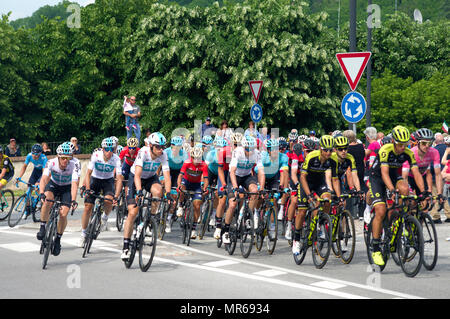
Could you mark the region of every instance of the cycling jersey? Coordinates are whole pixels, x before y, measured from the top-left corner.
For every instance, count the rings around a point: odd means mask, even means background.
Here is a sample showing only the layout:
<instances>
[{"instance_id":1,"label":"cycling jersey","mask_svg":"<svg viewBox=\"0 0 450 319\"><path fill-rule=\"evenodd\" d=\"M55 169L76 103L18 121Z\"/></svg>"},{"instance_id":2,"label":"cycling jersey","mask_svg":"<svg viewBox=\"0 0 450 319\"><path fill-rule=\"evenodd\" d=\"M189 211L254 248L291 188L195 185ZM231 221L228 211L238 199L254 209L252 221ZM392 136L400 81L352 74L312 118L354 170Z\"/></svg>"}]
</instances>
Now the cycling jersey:
<instances>
[{"instance_id":1,"label":"cycling jersey","mask_svg":"<svg viewBox=\"0 0 450 319\"><path fill-rule=\"evenodd\" d=\"M277 156L273 161L272 159L267 151L263 151L261 154L262 162L264 169L265 176L270 179L277 175L277 174L283 170L288 170L289 163L289 159L287 155L279 152L277 152ZM254 170L257 175L258 172L258 167L254 167L256 168Z\"/></svg>"},{"instance_id":2,"label":"cycling jersey","mask_svg":"<svg viewBox=\"0 0 450 319\"><path fill-rule=\"evenodd\" d=\"M404 162L408 161L411 167L417 167L417 163L415 159L414 153L410 149L406 148L404 152L400 154L395 154L395 148L394 144L391 143L383 145L380 149L370 170L370 175L373 176L381 177L381 166L389 167L389 175L401 175L400 170L402 167Z\"/></svg>"},{"instance_id":3,"label":"cycling jersey","mask_svg":"<svg viewBox=\"0 0 450 319\"><path fill-rule=\"evenodd\" d=\"M172 148L168 148L164 150L164 153L166 153L168 160L169 166L171 170L180 170L183 165L183 163L187 160L188 156L186 152L182 149L179 150L178 157L173 154Z\"/></svg>"},{"instance_id":4,"label":"cycling jersey","mask_svg":"<svg viewBox=\"0 0 450 319\"><path fill-rule=\"evenodd\" d=\"M331 157L324 162L321 162L320 150L316 150L309 153L306 158L301 168L301 172L307 174L306 178L308 182L311 182L319 180L324 179L326 170L331 170L332 174L332 177L337 177L337 170L332 168L332 161Z\"/></svg>"},{"instance_id":5,"label":"cycling jersey","mask_svg":"<svg viewBox=\"0 0 450 319\"><path fill-rule=\"evenodd\" d=\"M242 177L246 176L251 175L252 169L255 165L260 169L264 167L261 161L261 156L258 150L254 150L250 153L248 159L245 155L245 151L243 147L237 147L232 154L232 158L230 163L230 167L236 167L236 176Z\"/></svg>"},{"instance_id":6,"label":"cycling jersey","mask_svg":"<svg viewBox=\"0 0 450 319\"><path fill-rule=\"evenodd\" d=\"M122 172L121 167L121 163L119 158L116 154L112 154L111 158L105 162L104 153L102 149L93 153L90 161L88 165L88 169L92 171L92 177L99 179L107 179L114 178L114 169L116 169L116 174L121 176Z\"/></svg>"},{"instance_id":7,"label":"cycling jersey","mask_svg":"<svg viewBox=\"0 0 450 319\"><path fill-rule=\"evenodd\" d=\"M231 160L232 156L232 150L231 146L224 146L218 153L218 166L222 167L225 172L228 171L229 171L229 164Z\"/></svg>"},{"instance_id":8,"label":"cycling jersey","mask_svg":"<svg viewBox=\"0 0 450 319\"><path fill-rule=\"evenodd\" d=\"M33 162L34 168L42 170L45 166L48 160L46 156L45 155L41 153L38 159L36 160L33 158L32 153L29 153L26 158L25 160L25 164L27 165L31 162L32 164Z\"/></svg>"},{"instance_id":9,"label":"cycling jersey","mask_svg":"<svg viewBox=\"0 0 450 319\"><path fill-rule=\"evenodd\" d=\"M125 158L125 163L130 166L132 166L135 160L140 149L141 148L136 148L135 151L134 155L131 155L130 152L129 148L127 145L121 152L119 156L119 157L121 161Z\"/></svg>"},{"instance_id":10,"label":"cycling jersey","mask_svg":"<svg viewBox=\"0 0 450 319\"><path fill-rule=\"evenodd\" d=\"M57 157L50 160L48 160L43 172L43 176L51 176L51 180L55 184L59 186L64 186L69 185L73 182L78 182L80 171L79 173L80 168L77 164L73 159L68 162L67 166L63 171L59 166L58 157Z\"/></svg>"},{"instance_id":11,"label":"cycling jersey","mask_svg":"<svg viewBox=\"0 0 450 319\"><path fill-rule=\"evenodd\" d=\"M430 147L427 152L424 156L422 160L418 153L418 146L416 146L411 149L413 151L419 170L422 175L425 175L430 166L433 165L434 169L440 168L440 156L438 151L434 148ZM409 171L409 176L413 178L413 174L410 171L410 165L408 161L406 161L403 165L402 171Z\"/></svg>"},{"instance_id":12,"label":"cycling jersey","mask_svg":"<svg viewBox=\"0 0 450 319\"><path fill-rule=\"evenodd\" d=\"M334 151L331 156L332 161L333 160L332 164L332 168L333 170L337 170L337 175L340 179L343 176L349 167L351 168L351 171L357 171L356 168L356 163L354 158L351 154L347 153L345 158L344 158L343 162L339 162L338 156Z\"/></svg>"},{"instance_id":13,"label":"cycling jersey","mask_svg":"<svg viewBox=\"0 0 450 319\"><path fill-rule=\"evenodd\" d=\"M162 166L162 171L170 171L170 167L169 169L167 154L163 152L162 155L152 160L150 147L146 146L141 148L135 161L131 169L131 173L135 176L135 167L138 166L142 167L141 179L148 179L156 174L159 166Z\"/></svg>"},{"instance_id":14,"label":"cycling jersey","mask_svg":"<svg viewBox=\"0 0 450 319\"><path fill-rule=\"evenodd\" d=\"M3 156L0 162L0 171L4 169L6 169L6 175L8 175L8 173L14 172L14 167L9 157L3 154Z\"/></svg>"},{"instance_id":15,"label":"cycling jersey","mask_svg":"<svg viewBox=\"0 0 450 319\"><path fill-rule=\"evenodd\" d=\"M190 183L201 183L202 181L202 174L204 178L208 178L208 167L204 161L201 162L197 164L198 163L193 163L191 159L190 159L184 163L181 169L180 174L183 174L183 178Z\"/></svg>"},{"instance_id":16,"label":"cycling jersey","mask_svg":"<svg viewBox=\"0 0 450 319\"><path fill-rule=\"evenodd\" d=\"M205 162L208 167L209 171L210 171L216 175L218 175L218 167L219 167L217 150L215 148L207 153L205 158Z\"/></svg>"}]
</instances>

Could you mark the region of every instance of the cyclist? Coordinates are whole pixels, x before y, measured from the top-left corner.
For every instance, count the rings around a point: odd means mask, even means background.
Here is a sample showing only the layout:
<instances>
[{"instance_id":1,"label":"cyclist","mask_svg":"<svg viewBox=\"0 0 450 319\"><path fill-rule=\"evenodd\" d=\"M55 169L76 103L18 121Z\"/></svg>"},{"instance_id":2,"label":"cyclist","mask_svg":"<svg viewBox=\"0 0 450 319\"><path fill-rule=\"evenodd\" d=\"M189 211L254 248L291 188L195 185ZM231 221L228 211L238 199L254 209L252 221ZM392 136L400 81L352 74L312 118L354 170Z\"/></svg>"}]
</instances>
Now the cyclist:
<instances>
[{"instance_id":1,"label":"cyclist","mask_svg":"<svg viewBox=\"0 0 450 319\"><path fill-rule=\"evenodd\" d=\"M307 202L313 202L315 193L322 199L331 199L331 191L339 186L339 182L336 171L333 167L331 155L334 145L334 138L330 135L323 135L319 141L320 150L316 150L309 153L305 159L301 169L300 180L300 191L298 194L299 208L299 212L295 220L295 228L294 239L292 249L293 254L299 254L301 246L300 241L301 230L305 218L307 207ZM331 206L328 202L324 206L324 212L329 213ZM313 216L316 217L317 211L314 211Z\"/></svg>"},{"instance_id":2,"label":"cyclist","mask_svg":"<svg viewBox=\"0 0 450 319\"><path fill-rule=\"evenodd\" d=\"M148 146L143 147L139 152L137 157L132 167L128 182L128 194L127 198L128 208L128 216L124 226L124 234L123 251L120 259L125 261L129 259L129 245L133 230L133 225L138 213L139 209L136 204L135 196L139 198L143 197L142 187L151 193L154 198L162 198L163 194L163 189L156 173L160 165L161 166L165 181L164 183L165 193L170 195L171 187L170 169L168 163L167 155L163 150L166 143L166 138L159 132L153 132L147 139ZM152 214L156 212L157 206L155 203L152 207ZM169 202L171 201L169 196Z\"/></svg>"},{"instance_id":3,"label":"cyclist","mask_svg":"<svg viewBox=\"0 0 450 319\"><path fill-rule=\"evenodd\" d=\"M372 258L375 264L381 266L385 264L380 249L380 239L382 228L382 222L386 213L386 197L392 197L397 190L402 195L408 195L409 189L407 184L402 178L401 173L401 169L404 162L408 161L416 183L422 196L427 195L424 192L424 183L416 162L414 154L411 150L407 148L410 138L410 134L407 128L399 125L393 128L392 132L392 136L394 143L385 144L380 148L369 173L369 191L373 207L375 211L375 216L372 223L372 230L373 238L372 245L373 249ZM386 190L390 192L386 196ZM388 217L391 218L391 213Z\"/></svg>"},{"instance_id":4,"label":"cyclist","mask_svg":"<svg viewBox=\"0 0 450 319\"><path fill-rule=\"evenodd\" d=\"M3 149L0 145L0 190L13 178L14 174L14 167L9 157L4 154Z\"/></svg>"},{"instance_id":5,"label":"cyclist","mask_svg":"<svg viewBox=\"0 0 450 319\"><path fill-rule=\"evenodd\" d=\"M261 161L261 157L259 152L256 148L257 146L255 138L247 135L242 138L241 142L241 146L236 147L233 152L231 161L229 165L229 177L227 182L229 199L229 204L225 220L224 233L222 236L222 240L224 244L229 244L230 242L229 230L235 209L238 203L235 199L237 195L239 187L240 186L252 193L256 193L259 189L259 185L265 185L265 180L264 167ZM249 206L252 211L255 209L257 196L253 195L251 196ZM258 175L257 177L252 174L252 170L255 165L258 167Z\"/></svg>"},{"instance_id":6,"label":"cyclist","mask_svg":"<svg viewBox=\"0 0 450 319\"><path fill-rule=\"evenodd\" d=\"M67 216L70 208L75 209L77 205L76 201L79 175L78 171L80 167L76 165L76 162L72 160L73 151L69 143L66 142L58 146L56 151L57 157L47 161L40 183L40 196L42 203L40 220L41 219L40 229L37 235L37 240L43 240L45 233L45 227L49 217L49 213L54 203L45 200L47 199L54 200L55 196L60 196L62 204L59 214L60 218L57 227L57 236L51 253L55 256L59 256L61 249L60 240L63 234L67 224Z\"/></svg>"},{"instance_id":7,"label":"cyclist","mask_svg":"<svg viewBox=\"0 0 450 319\"><path fill-rule=\"evenodd\" d=\"M288 216L291 211L291 221L297 202L297 187L294 186L298 181L298 177L297 172L299 172L298 167L299 162L300 166L304 161L303 144L298 142L293 146L292 150L287 153L288 160L289 158L288 167L289 169L287 179L287 185L289 185L291 190L292 190L291 195L291 199L288 210ZM278 220L282 220L284 216L284 204L288 197L288 193L287 195L286 191L282 198L282 204L278 216ZM295 177L292 174L292 170L295 166ZM293 183L294 177L295 179L295 183ZM293 205L295 201L295 206Z\"/></svg>"},{"instance_id":8,"label":"cyclist","mask_svg":"<svg viewBox=\"0 0 450 319\"><path fill-rule=\"evenodd\" d=\"M127 140L127 146L123 149L119 155L119 159L123 162L121 170L122 174L119 174L123 180L127 181L129 177L130 171L131 168L135 160L140 149L139 146L139 142L136 137L132 137ZM128 189L128 185L125 185L125 192L127 193Z\"/></svg>"},{"instance_id":9,"label":"cyclist","mask_svg":"<svg viewBox=\"0 0 450 319\"><path fill-rule=\"evenodd\" d=\"M16 184L19 179L23 176L30 162L33 163L34 167L30 177L28 183L33 184L38 184L41 178L43 170L47 162L47 157L43 154L43 150L41 144L33 144L31 151L27 156L18 177L16 180Z\"/></svg>"},{"instance_id":10,"label":"cyclist","mask_svg":"<svg viewBox=\"0 0 450 319\"><path fill-rule=\"evenodd\" d=\"M122 171L119 157L114 153L115 143L112 138L107 138L102 141L102 150L94 152L91 157L84 180L84 184L81 192L86 194L85 201L85 205L81 220L81 236L79 246L83 247L84 242L86 235L86 231L95 201L95 197L90 194L91 191L98 196L102 191L106 199L104 203L104 212L101 219L101 231L107 230L107 223L108 217L112 209L113 204L120 195L122 183ZM114 171L118 177L114 186Z\"/></svg>"},{"instance_id":11,"label":"cyclist","mask_svg":"<svg viewBox=\"0 0 450 319\"><path fill-rule=\"evenodd\" d=\"M358 193L361 189L357 172L356 165L354 157L350 154L348 152L349 141L348 138L341 135L336 135L335 139L335 152L332 153L331 158L334 162L331 163L334 165L333 169L337 169L338 178L342 181L344 174L346 175L346 179L348 186L349 190L354 190L355 188ZM340 189L335 191L337 196L340 196Z\"/></svg>"},{"instance_id":12,"label":"cyclist","mask_svg":"<svg viewBox=\"0 0 450 319\"><path fill-rule=\"evenodd\" d=\"M206 193L208 185L208 165L202 160L203 152L201 144L193 147L190 154L190 158L183 164L178 177L178 191L183 190L187 190L195 192L193 197L194 219L191 234L191 239L196 239L198 234L196 229L198 218L199 220L201 206L203 202L201 194ZM179 204L184 201L184 193L180 192ZM203 182L203 190L202 187L202 180Z\"/></svg>"}]
</instances>

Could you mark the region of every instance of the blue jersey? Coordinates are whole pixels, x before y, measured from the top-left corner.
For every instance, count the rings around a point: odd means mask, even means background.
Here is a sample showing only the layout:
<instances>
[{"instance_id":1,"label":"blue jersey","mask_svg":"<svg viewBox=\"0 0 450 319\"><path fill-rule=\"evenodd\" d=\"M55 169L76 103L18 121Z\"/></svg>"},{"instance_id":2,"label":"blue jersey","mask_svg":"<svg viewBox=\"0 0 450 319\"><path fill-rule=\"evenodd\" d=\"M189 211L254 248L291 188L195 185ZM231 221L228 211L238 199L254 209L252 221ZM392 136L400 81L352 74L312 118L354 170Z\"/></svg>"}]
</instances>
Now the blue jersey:
<instances>
[{"instance_id":1,"label":"blue jersey","mask_svg":"<svg viewBox=\"0 0 450 319\"><path fill-rule=\"evenodd\" d=\"M38 169L43 169L45 166L48 160L46 156L45 155L41 153L41 154L37 160L34 160L32 156L32 153L29 153L26 158L25 163L27 166L30 162L33 163L35 168Z\"/></svg>"},{"instance_id":2,"label":"blue jersey","mask_svg":"<svg viewBox=\"0 0 450 319\"><path fill-rule=\"evenodd\" d=\"M209 151L208 151L205 157L205 162L208 166L208 170L215 174L216 175L218 175L218 170L219 164L218 160L217 151L215 148L213 148Z\"/></svg>"},{"instance_id":3,"label":"blue jersey","mask_svg":"<svg viewBox=\"0 0 450 319\"><path fill-rule=\"evenodd\" d=\"M178 156L174 157L172 152L172 148L168 148L163 151L167 154L170 169L175 170L181 170L182 167L185 160L189 159L188 158L187 154L185 153L183 149L180 149Z\"/></svg>"},{"instance_id":4,"label":"blue jersey","mask_svg":"<svg viewBox=\"0 0 450 319\"><path fill-rule=\"evenodd\" d=\"M280 170L284 169L288 169L289 161L289 159L287 155L283 153L278 153L277 159L274 160L276 161L272 161L268 152L263 150L262 155L262 164L263 162L265 176L269 179L274 177ZM255 173L259 172L258 171L257 167L255 167Z\"/></svg>"}]
</instances>

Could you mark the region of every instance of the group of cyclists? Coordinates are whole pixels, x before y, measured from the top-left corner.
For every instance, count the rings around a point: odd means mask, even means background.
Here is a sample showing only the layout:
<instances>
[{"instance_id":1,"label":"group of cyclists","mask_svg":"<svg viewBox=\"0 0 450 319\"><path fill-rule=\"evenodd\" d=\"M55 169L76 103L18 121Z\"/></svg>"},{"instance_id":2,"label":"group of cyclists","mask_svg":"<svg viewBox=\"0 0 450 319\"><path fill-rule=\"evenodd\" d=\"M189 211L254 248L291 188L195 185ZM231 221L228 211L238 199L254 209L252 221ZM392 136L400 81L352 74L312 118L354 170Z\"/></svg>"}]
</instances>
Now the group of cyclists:
<instances>
[{"instance_id":1,"label":"group of cyclists","mask_svg":"<svg viewBox=\"0 0 450 319\"><path fill-rule=\"evenodd\" d=\"M139 211L138 201L144 196L144 191L153 197L166 199L170 206L165 232L171 232L171 219L183 217L184 190L196 193L193 197L194 220L190 237L195 240L198 236L197 225L203 200L207 193L214 191L214 213L210 221L215 227L213 237L225 244L230 244L230 226L239 202L235 200L244 191L250 192L249 208L253 213L262 204L257 194L263 190L278 190L279 201L274 202L278 220L287 219L285 238L292 241L292 254L299 254L301 246L301 232L309 205L319 199L331 199L333 195L339 197L344 192L356 194L367 203L367 209L375 212L372 226L373 248L372 258L374 263L381 266L384 262L380 250L380 238L389 200L396 194L407 195L412 191L422 200L427 200L431 192L430 166L434 167L436 176L440 175L440 163L431 147L434 137L430 129L422 128L411 134L405 126L395 126L389 135L380 141L380 146L369 168L368 191L365 195L356 170L355 158L348 152L349 140L339 131L316 138L312 131L310 136L300 135L294 128L286 138L280 137L262 140L253 136L234 132L229 138L205 135L198 141L194 141L194 137L174 136L168 142L163 134L155 131L145 139L145 146L139 148L139 141L133 137L129 138L125 147L118 145L118 139L114 137L105 138L100 148L93 152L80 188L85 202L81 222L82 228L79 246L83 247L89 220L95 200L94 194L102 193L105 197L102 230L107 229L108 217L124 186L128 211L123 232L123 246L121 259L125 261L130 257L130 245L134 223ZM42 201L40 229L36 238L42 241L51 206L56 195L63 201L57 231L57 238L52 253L55 257L60 254L61 247L60 240L66 227L69 210L77 208L77 193L80 186L81 168L80 161L73 156L74 145L68 141L57 147L57 157L47 161L39 144L34 145L25 164L34 163L34 169L29 183L39 183ZM0 148L3 164L0 179L0 188L5 185L9 164ZM437 183L438 201L443 202L442 183ZM273 219L269 229L269 237L274 236L275 224ZM331 203L325 203L323 207L325 213L330 213ZM156 212L159 202L152 202L152 213ZM19 174L21 178L27 169L25 165ZM417 145L409 149L411 142Z\"/></svg>"}]
</instances>

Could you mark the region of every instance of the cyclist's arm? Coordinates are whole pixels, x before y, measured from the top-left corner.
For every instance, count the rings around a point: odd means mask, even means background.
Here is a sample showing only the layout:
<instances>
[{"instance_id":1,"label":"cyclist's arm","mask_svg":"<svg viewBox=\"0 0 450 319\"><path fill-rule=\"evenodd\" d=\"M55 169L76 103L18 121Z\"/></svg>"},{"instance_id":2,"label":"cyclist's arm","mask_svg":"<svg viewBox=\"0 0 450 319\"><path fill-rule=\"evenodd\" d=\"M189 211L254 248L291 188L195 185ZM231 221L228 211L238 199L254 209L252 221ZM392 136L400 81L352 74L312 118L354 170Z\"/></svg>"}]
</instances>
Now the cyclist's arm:
<instances>
[{"instance_id":1,"label":"cyclist's arm","mask_svg":"<svg viewBox=\"0 0 450 319\"><path fill-rule=\"evenodd\" d=\"M392 182L389 175L389 166L387 165L382 165L380 169L381 169L381 173L382 179L386 187L389 191L394 191L395 189L395 187Z\"/></svg>"},{"instance_id":2,"label":"cyclist's arm","mask_svg":"<svg viewBox=\"0 0 450 319\"><path fill-rule=\"evenodd\" d=\"M45 188L48 183L50 180L50 175L45 174L45 171L41 178L39 186L41 194L42 193L44 193Z\"/></svg>"},{"instance_id":3,"label":"cyclist's arm","mask_svg":"<svg viewBox=\"0 0 450 319\"><path fill-rule=\"evenodd\" d=\"M86 175L84 180L83 185L85 186L86 190L89 190L90 188L90 181L91 175L93 171L92 169L87 169Z\"/></svg>"},{"instance_id":4,"label":"cyclist's arm","mask_svg":"<svg viewBox=\"0 0 450 319\"><path fill-rule=\"evenodd\" d=\"M134 181L135 187L137 191L141 191L142 189L141 179L142 171L142 166L136 165L135 168L135 172Z\"/></svg>"},{"instance_id":5,"label":"cyclist's arm","mask_svg":"<svg viewBox=\"0 0 450 319\"><path fill-rule=\"evenodd\" d=\"M265 178L264 167L261 165L258 169L258 182L262 190L264 188L265 184Z\"/></svg>"},{"instance_id":6,"label":"cyclist's arm","mask_svg":"<svg viewBox=\"0 0 450 319\"><path fill-rule=\"evenodd\" d=\"M348 167L345 174L346 174L347 183L349 188L350 189L354 189L355 187L355 185L352 172L350 168L351 167Z\"/></svg>"},{"instance_id":7,"label":"cyclist's arm","mask_svg":"<svg viewBox=\"0 0 450 319\"><path fill-rule=\"evenodd\" d=\"M447 157L449 155L450 151L450 147L447 147L442 158L441 163L442 165L446 166L447 162L448 162Z\"/></svg>"},{"instance_id":8,"label":"cyclist's arm","mask_svg":"<svg viewBox=\"0 0 450 319\"><path fill-rule=\"evenodd\" d=\"M424 192L424 183L422 175L421 175L417 166L413 166L412 168L411 166L411 172L413 173L414 179L418 187L421 192Z\"/></svg>"},{"instance_id":9,"label":"cyclist's arm","mask_svg":"<svg viewBox=\"0 0 450 319\"><path fill-rule=\"evenodd\" d=\"M218 176L221 182L223 188L224 187L225 189L226 185L225 175L224 173L223 166L219 165L218 170Z\"/></svg>"},{"instance_id":10,"label":"cyclist's arm","mask_svg":"<svg viewBox=\"0 0 450 319\"><path fill-rule=\"evenodd\" d=\"M426 177L425 176L427 183L428 189L427 191L431 193L432 191L432 175L430 170L427 170ZM436 185L437 183L437 174L436 176ZM439 192L439 187L438 189L438 194Z\"/></svg>"},{"instance_id":11,"label":"cyclist's arm","mask_svg":"<svg viewBox=\"0 0 450 319\"><path fill-rule=\"evenodd\" d=\"M360 191L361 189L361 187L357 171L352 171L351 173L353 182L355 187L357 191Z\"/></svg>"},{"instance_id":12,"label":"cyclist's arm","mask_svg":"<svg viewBox=\"0 0 450 319\"><path fill-rule=\"evenodd\" d=\"M7 171L6 168L3 168L0 174L0 180L3 179L3 178L6 174Z\"/></svg>"},{"instance_id":13,"label":"cyclist's arm","mask_svg":"<svg viewBox=\"0 0 450 319\"><path fill-rule=\"evenodd\" d=\"M302 188L305 192L308 197L311 193L308 183L306 178L307 174L306 172L301 172L300 179L301 186Z\"/></svg>"},{"instance_id":14,"label":"cyclist's arm","mask_svg":"<svg viewBox=\"0 0 450 319\"><path fill-rule=\"evenodd\" d=\"M298 177L298 166L294 167L295 166L291 166L291 177L290 177L293 183L293 184L297 184L299 182Z\"/></svg>"},{"instance_id":15,"label":"cyclist's arm","mask_svg":"<svg viewBox=\"0 0 450 319\"><path fill-rule=\"evenodd\" d=\"M434 168L435 174L435 178L436 182L437 192L438 194L442 194L443 192L443 180L441 171L440 167L436 167ZM432 184L430 182L429 183L427 178L428 186L431 188L430 184L431 186ZM431 171L430 174L431 176Z\"/></svg>"},{"instance_id":16,"label":"cyclist's arm","mask_svg":"<svg viewBox=\"0 0 450 319\"><path fill-rule=\"evenodd\" d=\"M164 182L165 191L167 195L170 194L171 190L171 181L170 170L163 170Z\"/></svg>"},{"instance_id":17,"label":"cyclist's arm","mask_svg":"<svg viewBox=\"0 0 450 319\"><path fill-rule=\"evenodd\" d=\"M229 176L230 174L230 180L232 184L233 188L237 188L238 187L237 183L236 174L237 167L231 166L230 167L230 171Z\"/></svg>"},{"instance_id":18,"label":"cyclist's arm","mask_svg":"<svg viewBox=\"0 0 450 319\"><path fill-rule=\"evenodd\" d=\"M71 186L71 195L72 201L76 201L78 188L78 180L74 181L72 181Z\"/></svg>"}]
</instances>

